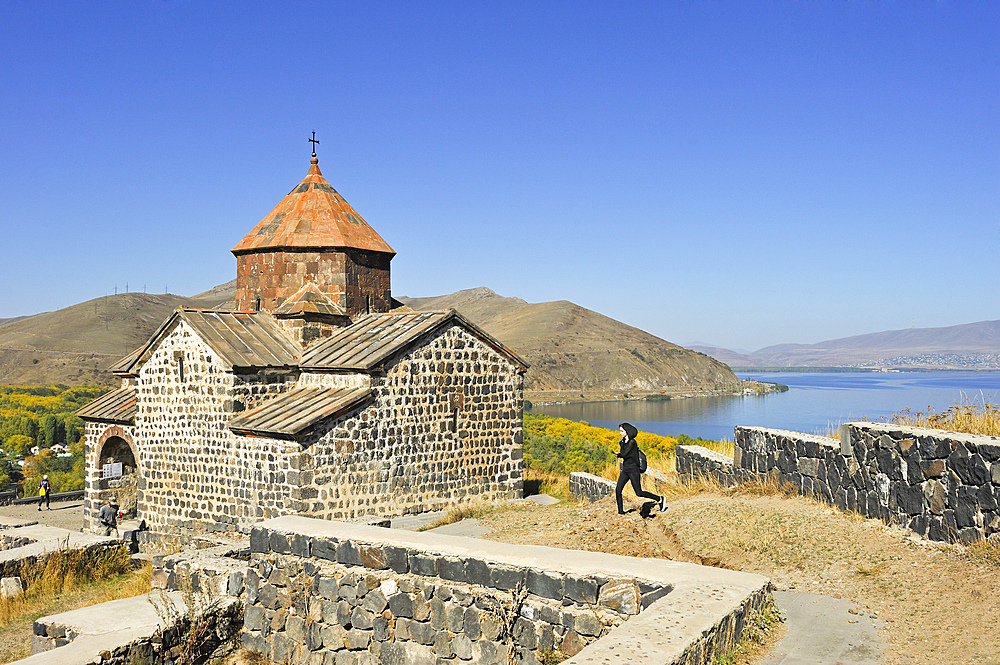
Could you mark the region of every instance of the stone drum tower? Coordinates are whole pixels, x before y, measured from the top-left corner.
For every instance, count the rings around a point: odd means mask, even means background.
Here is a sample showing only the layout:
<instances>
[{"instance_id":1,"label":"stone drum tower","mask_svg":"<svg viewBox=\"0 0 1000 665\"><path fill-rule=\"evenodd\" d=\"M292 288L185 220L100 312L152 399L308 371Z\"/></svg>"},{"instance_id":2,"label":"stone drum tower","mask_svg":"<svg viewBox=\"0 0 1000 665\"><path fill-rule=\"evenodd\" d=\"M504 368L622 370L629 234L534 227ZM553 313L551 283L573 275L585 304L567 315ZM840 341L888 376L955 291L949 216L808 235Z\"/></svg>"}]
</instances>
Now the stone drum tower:
<instances>
[{"instance_id":1,"label":"stone drum tower","mask_svg":"<svg viewBox=\"0 0 1000 665\"><path fill-rule=\"evenodd\" d=\"M307 176L231 250L237 259L237 284L236 309L242 311L265 311L298 327L300 342L305 346L328 330L326 325L309 326L309 322L342 326L365 314L388 312L391 308L390 261L396 253L386 242L323 177L314 151Z\"/></svg>"}]
</instances>

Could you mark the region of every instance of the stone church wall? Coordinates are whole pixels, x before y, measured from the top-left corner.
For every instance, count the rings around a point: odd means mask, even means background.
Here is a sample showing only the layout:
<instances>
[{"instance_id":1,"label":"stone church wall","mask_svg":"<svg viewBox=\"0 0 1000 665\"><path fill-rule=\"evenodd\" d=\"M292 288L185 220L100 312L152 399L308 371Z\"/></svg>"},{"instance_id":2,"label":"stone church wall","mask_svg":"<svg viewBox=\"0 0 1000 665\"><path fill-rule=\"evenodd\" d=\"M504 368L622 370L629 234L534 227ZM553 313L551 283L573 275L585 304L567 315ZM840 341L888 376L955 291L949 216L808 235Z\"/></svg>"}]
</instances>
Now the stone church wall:
<instances>
[{"instance_id":1,"label":"stone church wall","mask_svg":"<svg viewBox=\"0 0 1000 665\"><path fill-rule=\"evenodd\" d=\"M384 375L371 378L373 398L369 405L333 424L328 431L304 443L299 472L299 511L311 516L340 520L369 515L395 516L449 508L456 505L520 498L522 487L522 374L504 357L456 325L394 361Z\"/></svg>"},{"instance_id":2,"label":"stone church wall","mask_svg":"<svg viewBox=\"0 0 1000 665\"><path fill-rule=\"evenodd\" d=\"M138 470L134 493L137 513L154 532L195 536L200 533L245 531L256 521L299 512L328 519L350 519L367 515L394 516L519 497L522 489L521 437L523 377L508 360L456 325L394 361L384 375L263 373L235 376L183 320L179 320L143 365L137 383L137 412L134 426L119 429L134 445ZM235 435L227 426L234 414L256 407L297 385L350 387L371 386L372 399L304 442ZM95 529L102 497L96 447L88 450L87 525ZM87 441L96 441L109 426L88 422ZM182 381L179 359L185 364Z\"/></svg>"},{"instance_id":3,"label":"stone church wall","mask_svg":"<svg viewBox=\"0 0 1000 665\"><path fill-rule=\"evenodd\" d=\"M261 310L273 311L307 282L315 282L320 291L329 295L331 300L344 308L350 316L372 312L386 312L391 308L390 263L391 255L352 249L340 251L279 251L241 254L237 256L237 307L244 311L254 311L259 297Z\"/></svg>"},{"instance_id":4,"label":"stone church wall","mask_svg":"<svg viewBox=\"0 0 1000 665\"><path fill-rule=\"evenodd\" d=\"M141 369L138 384L138 409L134 428L140 456L137 498L139 516L155 531L173 532L236 531L255 521L290 512L287 475L292 469L291 458L299 452L298 444L235 436L227 427L234 412L252 408L294 385L294 375L233 375L213 352L184 321L179 321ZM184 358L184 376L181 380L177 354Z\"/></svg>"}]
</instances>

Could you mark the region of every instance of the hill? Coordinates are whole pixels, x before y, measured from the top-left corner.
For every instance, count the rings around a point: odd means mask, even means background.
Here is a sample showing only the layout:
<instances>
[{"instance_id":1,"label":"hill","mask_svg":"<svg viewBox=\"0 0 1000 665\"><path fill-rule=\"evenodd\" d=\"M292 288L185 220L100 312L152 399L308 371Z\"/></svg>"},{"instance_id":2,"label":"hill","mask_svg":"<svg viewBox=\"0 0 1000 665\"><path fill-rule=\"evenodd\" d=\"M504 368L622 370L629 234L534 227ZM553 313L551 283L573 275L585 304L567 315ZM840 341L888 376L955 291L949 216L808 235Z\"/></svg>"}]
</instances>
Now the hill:
<instances>
[{"instance_id":1,"label":"hill","mask_svg":"<svg viewBox=\"0 0 1000 665\"><path fill-rule=\"evenodd\" d=\"M526 377L525 387L530 390L571 390L583 392L663 391L668 389L711 388L720 385L737 383L738 379L726 365L701 353L687 349L565 300L543 303L529 303L518 298L500 296L487 288L478 288L432 298L396 298L402 303L419 310L437 310L454 308L519 354L531 365Z\"/></svg>"},{"instance_id":2,"label":"hill","mask_svg":"<svg viewBox=\"0 0 1000 665\"><path fill-rule=\"evenodd\" d=\"M879 332L831 340L809 345L799 344L781 344L767 347L749 354L742 354L715 347L693 347L728 364L739 367L868 367L946 369L1000 369L1000 321L981 322L936 328L917 328Z\"/></svg>"},{"instance_id":3,"label":"hill","mask_svg":"<svg viewBox=\"0 0 1000 665\"><path fill-rule=\"evenodd\" d=\"M119 358L142 345L177 306L213 307L231 298L225 284L215 289L189 298L168 294L128 293L102 297L55 311L16 319L0 325L0 383L33 385L62 383L71 385L94 383L107 386L116 385L117 379L105 370Z\"/></svg>"},{"instance_id":4,"label":"hill","mask_svg":"<svg viewBox=\"0 0 1000 665\"><path fill-rule=\"evenodd\" d=\"M715 360L566 301L532 304L517 298L504 298L483 287L434 298L397 300L416 309L456 309L516 351L532 366L526 378L527 389L591 392L659 391L669 389L709 388L738 381L729 368ZM105 368L144 343L166 317L178 306L215 307L230 304L235 295L235 280L189 298L180 296L131 293L103 297L56 311L23 318L0 325L0 384L83 384L115 385L116 380Z\"/></svg>"}]
</instances>

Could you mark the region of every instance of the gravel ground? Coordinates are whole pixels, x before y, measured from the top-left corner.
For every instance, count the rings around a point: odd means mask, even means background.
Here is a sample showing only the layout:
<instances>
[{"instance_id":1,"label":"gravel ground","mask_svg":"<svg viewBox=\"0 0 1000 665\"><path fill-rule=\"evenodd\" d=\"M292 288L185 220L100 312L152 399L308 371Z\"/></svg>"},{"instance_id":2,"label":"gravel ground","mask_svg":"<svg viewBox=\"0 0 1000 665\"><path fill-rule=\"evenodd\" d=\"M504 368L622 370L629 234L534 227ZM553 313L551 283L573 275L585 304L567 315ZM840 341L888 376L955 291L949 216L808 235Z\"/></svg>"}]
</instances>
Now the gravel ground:
<instances>
[{"instance_id":1,"label":"gravel ground","mask_svg":"<svg viewBox=\"0 0 1000 665\"><path fill-rule=\"evenodd\" d=\"M50 526L58 527L70 530L81 531L84 525L83 516L83 502L82 500L67 502L51 502L51 510L43 510L39 511L36 504L0 506L0 515L33 521Z\"/></svg>"}]
</instances>

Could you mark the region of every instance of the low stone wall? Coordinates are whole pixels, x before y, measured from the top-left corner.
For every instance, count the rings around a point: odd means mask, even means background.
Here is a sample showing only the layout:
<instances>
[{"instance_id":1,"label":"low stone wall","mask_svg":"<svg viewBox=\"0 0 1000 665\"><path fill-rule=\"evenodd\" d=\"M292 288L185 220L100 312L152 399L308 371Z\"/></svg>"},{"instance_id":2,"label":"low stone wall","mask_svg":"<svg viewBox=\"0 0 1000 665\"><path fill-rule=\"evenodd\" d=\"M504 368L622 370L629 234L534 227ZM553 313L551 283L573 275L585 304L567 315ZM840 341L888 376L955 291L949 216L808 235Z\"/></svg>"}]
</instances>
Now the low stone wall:
<instances>
[{"instance_id":1,"label":"low stone wall","mask_svg":"<svg viewBox=\"0 0 1000 665\"><path fill-rule=\"evenodd\" d=\"M233 598L226 598L192 609L185 605L184 594L177 592L159 594L155 591L147 595L129 598L40 618L34 622L30 658L17 662L59 665L80 665L96 663L103 665L169 665L184 656L187 662L209 662L228 654L243 623L242 604ZM195 626L192 639L192 621Z\"/></svg>"},{"instance_id":2,"label":"low stone wall","mask_svg":"<svg viewBox=\"0 0 1000 665\"><path fill-rule=\"evenodd\" d=\"M246 582L245 630L240 640L245 648L264 653L272 662L403 663L537 663L555 649L577 657L566 662L583 662L607 656L651 663L701 663L731 645L748 610L761 604L767 596L768 580L757 576L658 560L639 560L609 555L482 542L433 534L390 531L373 527L289 516L261 523L251 533L251 560ZM684 598L671 602L679 587L685 590ZM696 568L706 579L692 580Z\"/></svg>"},{"instance_id":3,"label":"low stone wall","mask_svg":"<svg viewBox=\"0 0 1000 665\"><path fill-rule=\"evenodd\" d=\"M678 447L678 471L684 478L700 473L713 476L726 485L772 476L780 483L792 483L802 495L813 497L869 517L906 526L931 540L973 542L987 537L1000 542L1000 438L875 423L856 422L841 426L841 440L781 430L741 427L735 429L735 458L729 461L698 447Z\"/></svg>"},{"instance_id":4,"label":"low stone wall","mask_svg":"<svg viewBox=\"0 0 1000 665\"><path fill-rule=\"evenodd\" d=\"M224 597L242 598L244 591L244 584L249 556L248 550L230 545L219 545L214 547L168 555L154 555L151 560L153 571L151 577L151 585L154 589L199 594L203 597L213 599Z\"/></svg>"},{"instance_id":5,"label":"low stone wall","mask_svg":"<svg viewBox=\"0 0 1000 665\"><path fill-rule=\"evenodd\" d=\"M21 547L37 542L35 539L23 536L12 534L0 534L0 551L4 551Z\"/></svg>"},{"instance_id":6,"label":"low stone wall","mask_svg":"<svg viewBox=\"0 0 1000 665\"><path fill-rule=\"evenodd\" d=\"M739 482L734 469L733 458L701 446L675 446L676 470L680 477L687 480L697 479L699 475L713 478L725 487L731 487Z\"/></svg>"},{"instance_id":7,"label":"low stone wall","mask_svg":"<svg viewBox=\"0 0 1000 665\"><path fill-rule=\"evenodd\" d=\"M585 499L591 502L597 501L609 495L614 494L616 483L607 479L583 472L570 472L568 481L570 493L577 499Z\"/></svg>"}]
</instances>

